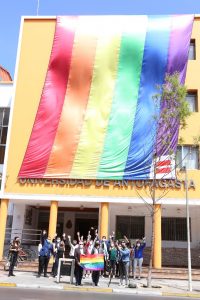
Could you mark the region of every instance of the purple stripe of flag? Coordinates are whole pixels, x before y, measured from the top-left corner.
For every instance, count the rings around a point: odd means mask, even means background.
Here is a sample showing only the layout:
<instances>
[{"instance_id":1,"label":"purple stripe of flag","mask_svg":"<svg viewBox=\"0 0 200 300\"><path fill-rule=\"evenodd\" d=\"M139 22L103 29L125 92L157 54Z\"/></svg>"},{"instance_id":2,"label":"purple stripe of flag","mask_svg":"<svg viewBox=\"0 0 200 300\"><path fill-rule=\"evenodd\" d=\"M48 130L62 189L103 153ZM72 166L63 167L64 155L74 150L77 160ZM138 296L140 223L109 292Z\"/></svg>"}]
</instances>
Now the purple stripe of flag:
<instances>
[{"instance_id":1,"label":"purple stripe of flag","mask_svg":"<svg viewBox=\"0 0 200 300\"><path fill-rule=\"evenodd\" d=\"M170 39L169 51L168 56L167 73L171 75L176 72L179 72L180 76L180 83L184 84L185 80L187 65L189 49L193 23L194 17L193 15L180 15L172 17L172 27ZM171 150L175 153L178 141L179 126L179 122L176 118L172 118L171 123L172 126L166 130L165 122L159 119L159 129L157 133L157 138L155 147L155 151L158 156L169 155ZM171 135L171 141L169 147L163 144L163 136L168 136ZM164 101L161 110L161 114L166 107L166 103Z\"/></svg>"}]
</instances>

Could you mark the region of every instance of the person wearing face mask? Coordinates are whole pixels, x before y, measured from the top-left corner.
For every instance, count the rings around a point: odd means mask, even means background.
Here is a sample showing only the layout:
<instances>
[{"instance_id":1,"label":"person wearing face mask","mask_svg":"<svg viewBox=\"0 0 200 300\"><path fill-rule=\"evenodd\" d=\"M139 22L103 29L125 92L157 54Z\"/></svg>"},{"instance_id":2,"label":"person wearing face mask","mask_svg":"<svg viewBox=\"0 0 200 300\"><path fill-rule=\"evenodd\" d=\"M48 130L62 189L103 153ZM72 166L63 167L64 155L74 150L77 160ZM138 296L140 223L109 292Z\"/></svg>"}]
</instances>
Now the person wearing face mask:
<instances>
[{"instance_id":1,"label":"person wearing face mask","mask_svg":"<svg viewBox=\"0 0 200 300\"><path fill-rule=\"evenodd\" d=\"M100 242L97 240L95 243L95 244L92 250L91 254L104 254L103 250L100 246ZM99 283L100 271L92 271L92 281L94 286L98 286Z\"/></svg>"},{"instance_id":2,"label":"person wearing face mask","mask_svg":"<svg viewBox=\"0 0 200 300\"><path fill-rule=\"evenodd\" d=\"M47 271L49 260L51 256L53 253L53 245L51 241L51 237L48 237L48 238L44 240L43 244L39 252L40 262L39 270L38 271L38 276L36 277L40 277L43 272L44 272L44 277L48 277L47 275Z\"/></svg>"},{"instance_id":3,"label":"person wearing face mask","mask_svg":"<svg viewBox=\"0 0 200 300\"><path fill-rule=\"evenodd\" d=\"M118 244L117 242L116 245L116 246L119 251L120 257L119 265L120 281L119 285L121 286L122 285L125 287L129 286L128 285L129 266L130 260L130 251L127 247L126 242L123 240L121 243L121 249ZM125 282L123 285L123 280L125 277Z\"/></svg>"},{"instance_id":4,"label":"person wearing face mask","mask_svg":"<svg viewBox=\"0 0 200 300\"><path fill-rule=\"evenodd\" d=\"M18 256L18 254L21 248L20 247L20 240L18 236L16 236L13 240L13 241L10 246L9 251L10 261L9 272L8 276L10 277L11 276L16 276L13 273L14 267L16 264Z\"/></svg>"},{"instance_id":5,"label":"person wearing face mask","mask_svg":"<svg viewBox=\"0 0 200 300\"><path fill-rule=\"evenodd\" d=\"M136 245L134 249L134 255L133 272L133 279L136 279L136 271L137 265L139 268L139 273L138 278L140 281L141 276L143 260L143 251L146 245L146 239L145 237L141 240L143 241L138 240L136 241Z\"/></svg>"},{"instance_id":6,"label":"person wearing face mask","mask_svg":"<svg viewBox=\"0 0 200 300\"><path fill-rule=\"evenodd\" d=\"M102 251L103 249L104 259L104 269L101 273L102 277L106 276L106 268L108 261L109 255L108 251L109 247L109 242L106 238L106 236L102 236L101 245Z\"/></svg>"},{"instance_id":7,"label":"person wearing face mask","mask_svg":"<svg viewBox=\"0 0 200 300\"><path fill-rule=\"evenodd\" d=\"M68 239L70 248L69 257L73 259L74 259L74 255L75 249L79 246L77 242L77 240L73 240L73 242L71 242L71 237L72 236L68 235Z\"/></svg>"},{"instance_id":8,"label":"person wearing face mask","mask_svg":"<svg viewBox=\"0 0 200 300\"><path fill-rule=\"evenodd\" d=\"M54 261L52 269L52 273L53 277L56 277L57 275L58 266L59 260L60 258L64 258L65 249L65 245L64 241L61 241L61 240L58 236L57 239L53 247L54 259Z\"/></svg>"},{"instance_id":9,"label":"person wearing face mask","mask_svg":"<svg viewBox=\"0 0 200 300\"><path fill-rule=\"evenodd\" d=\"M83 241L79 241L79 245L78 246L75 250L74 252L75 264L75 270L74 272L76 281L75 285L80 287L81 283L83 276L83 269L81 265L80 264L80 255L85 255L84 244L83 246Z\"/></svg>"}]
</instances>

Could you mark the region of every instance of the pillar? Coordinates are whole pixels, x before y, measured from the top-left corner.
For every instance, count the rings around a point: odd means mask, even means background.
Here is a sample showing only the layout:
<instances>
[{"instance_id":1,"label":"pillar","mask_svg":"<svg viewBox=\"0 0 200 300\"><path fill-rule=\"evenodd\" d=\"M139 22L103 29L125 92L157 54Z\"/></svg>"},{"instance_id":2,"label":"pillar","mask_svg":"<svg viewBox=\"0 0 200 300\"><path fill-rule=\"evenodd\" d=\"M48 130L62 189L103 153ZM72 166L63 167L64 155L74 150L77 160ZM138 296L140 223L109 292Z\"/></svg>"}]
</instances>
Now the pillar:
<instances>
[{"instance_id":1,"label":"pillar","mask_svg":"<svg viewBox=\"0 0 200 300\"><path fill-rule=\"evenodd\" d=\"M161 206L160 204L156 204L155 207L154 225L154 248L153 263L153 267L159 269L162 267L162 247L161 226Z\"/></svg>"},{"instance_id":2,"label":"pillar","mask_svg":"<svg viewBox=\"0 0 200 300\"><path fill-rule=\"evenodd\" d=\"M7 214L8 210L8 206L9 200L7 199L1 199L0 216L0 260L2 260L3 256L4 245L6 229Z\"/></svg>"},{"instance_id":3,"label":"pillar","mask_svg":"<svg viewBox=\"0 0 200 300\"><path fill-rule=\"evenodd\" d=\"M51 201L50 211L49 224L48 236L50 236L52 240L56 232L57 222L58 206L58 201Z\"/></svg>"},{"instance_id":4,"label":"pillar","mask_svg":"<svg viewBox=\"0 0 200 300\"><path fill-rule=\"evenodd\" d=\"M101 203L100 218L100 239L102 236L106 236L108 239L108 231L109 215L109 203Z\"/></svg>"}]
</instances>

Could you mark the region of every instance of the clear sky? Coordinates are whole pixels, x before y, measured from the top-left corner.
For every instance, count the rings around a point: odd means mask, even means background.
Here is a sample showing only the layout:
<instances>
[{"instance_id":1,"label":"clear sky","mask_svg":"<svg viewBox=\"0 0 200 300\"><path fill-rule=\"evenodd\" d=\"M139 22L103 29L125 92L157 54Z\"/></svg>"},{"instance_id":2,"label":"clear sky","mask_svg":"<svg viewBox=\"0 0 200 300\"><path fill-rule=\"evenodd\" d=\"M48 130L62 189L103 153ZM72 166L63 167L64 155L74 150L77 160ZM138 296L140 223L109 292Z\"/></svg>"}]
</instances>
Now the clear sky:
<instances>
[{"instance_id":1,"label":"clear sky","mask_svg":"<svg viewBox=\"0 0 200 300\"><path fill-rule=\"evenodd\" d=\"M65 0L39 0L40 4L39 9L39 15L76 15L115 14L192 14L200 14L200 0L71 0L73 1ZM35 16L37 12L37 4L38 0L1 0L0 5L0 65L4 66L10 72L12 77L14 76L15 64L16 57L21 16L33 15Z\"/></svg>"}]
</instances>

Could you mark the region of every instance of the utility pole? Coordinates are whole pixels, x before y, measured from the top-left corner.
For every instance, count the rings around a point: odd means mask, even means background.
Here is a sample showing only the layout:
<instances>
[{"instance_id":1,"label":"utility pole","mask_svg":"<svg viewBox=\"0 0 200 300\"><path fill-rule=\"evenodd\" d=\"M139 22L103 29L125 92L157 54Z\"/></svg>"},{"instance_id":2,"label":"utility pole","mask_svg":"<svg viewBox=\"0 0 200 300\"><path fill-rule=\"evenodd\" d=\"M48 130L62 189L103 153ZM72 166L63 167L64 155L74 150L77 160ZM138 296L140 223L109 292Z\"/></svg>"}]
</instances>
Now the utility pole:
<instances>
[{"instance_id":1,"label":"utility pole","mask_svg":"<svg viewBox=\"0 0 200 300\"><path fill-rule=\"evenodd\" d=\"M187 169L185 165L182 169L184 170L185 174L185 181L186 199L186 209L187 227L187 243L188 261L188 289L191 293L192 289L192 280L191 263L191 254L190 239L191 235L190 234L190 224L189 209L188 192L188 182Z\"/></svg>"}]
</instances>

